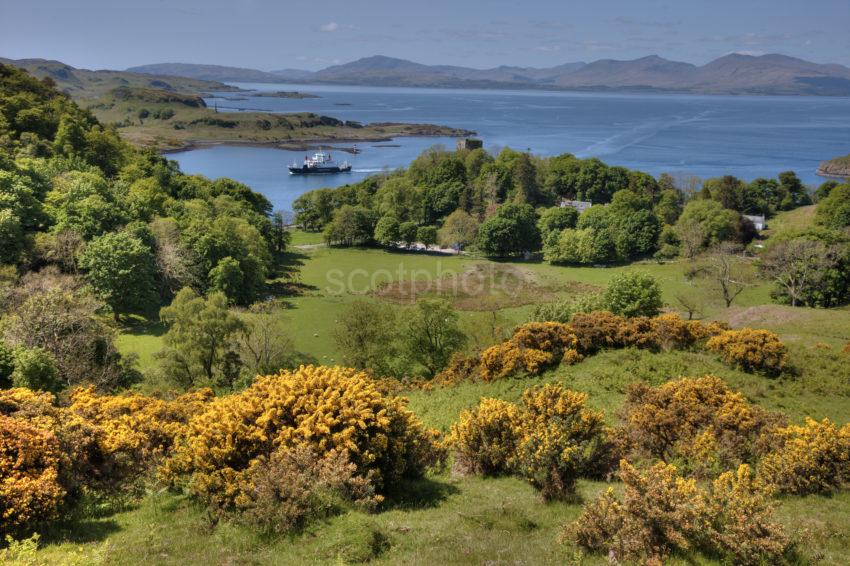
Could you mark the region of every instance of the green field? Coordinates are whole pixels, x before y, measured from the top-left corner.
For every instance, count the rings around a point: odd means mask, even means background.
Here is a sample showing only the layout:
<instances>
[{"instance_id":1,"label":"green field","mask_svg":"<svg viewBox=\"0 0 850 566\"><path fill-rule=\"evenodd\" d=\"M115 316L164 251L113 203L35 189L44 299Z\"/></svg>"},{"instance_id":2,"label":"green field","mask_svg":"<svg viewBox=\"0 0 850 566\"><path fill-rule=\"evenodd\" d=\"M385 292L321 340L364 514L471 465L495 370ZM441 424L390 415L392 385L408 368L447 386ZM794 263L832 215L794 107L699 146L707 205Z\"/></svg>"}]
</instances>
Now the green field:
<instances>
[{"instance_id":1,"label":"green field","mask_svg":"<svg viewBox=\"0 0 850 566\"><path fill-rule=\"evenodd\" d=\"M564 525L578 516L582 504L606 488L606 483L581 481L578 502L543 504L532 487L515 478L486 479L460 476L446 471L407 485L376 513L350 512L288 537L267 540L246 526L221 523L213 527L204 510L186 497L153 490L128 508L106 509L61 524L45 533L38 556L48 564L78 553L112 564L280 564L282 559L291 564L606 564L604 557L584 555L577 547L557 542ZM462 410L489 396L515 401L527 386L554 381L588 394L591 406L604 410L608 421L613 424L629 383L639 380L655 385L680 376L718 375L759 405L786 413L792 421L801 422L804 416L827 417L841 424L850 421L850 370L842 346L850 340L850 309L822 310L786 307L769 303L769 286L763 283L747 289L729 310L711 296L705 296L705 318L726 320L733 325L774 329L789 346L791 371L781 378L771 379L730 369L710 353L685 351L660 353L638 350L608 351L535 378L509 379L488 383L465 383L449 388L406 392L411 409L427 424L446 432ZM476 258L378 250L377 249L293 248L286 260L297 269L304 293L286 299L289 308L281 309L299 349L324 365L341 363L331 333L341 309L357 298L386 301L398 309L407 308L405 290L414 284L481 269L523 276L530 284L499 295L498 289L488 287L479 297L483 303L502 307L494 310L461 310L461 319L469 332L482 331L494 317L508 325L527 319L530 299L567 297L578 289L603 288L612 275L624 270L643 269L658 278L666 301L674 306L677 293L709 293L689 286L684 276L687 262L648 263L606 268L559 267L537 262L496 263ZM847 564L850 560L847 525L850 520L850 492L828 497L782 498L777 516L794 532L805 532L800 554L802 563ZM123 353L138 353L141 368L149 367L161 341L162 327L151 325L131 328L118 340ZM306 247L318 243L315 235L296 231L292 244ZM670 564L713 564L702 555L673 558ZM378 298L374 291L389 288L396 293Z\"/></svg>"}]
</instances>

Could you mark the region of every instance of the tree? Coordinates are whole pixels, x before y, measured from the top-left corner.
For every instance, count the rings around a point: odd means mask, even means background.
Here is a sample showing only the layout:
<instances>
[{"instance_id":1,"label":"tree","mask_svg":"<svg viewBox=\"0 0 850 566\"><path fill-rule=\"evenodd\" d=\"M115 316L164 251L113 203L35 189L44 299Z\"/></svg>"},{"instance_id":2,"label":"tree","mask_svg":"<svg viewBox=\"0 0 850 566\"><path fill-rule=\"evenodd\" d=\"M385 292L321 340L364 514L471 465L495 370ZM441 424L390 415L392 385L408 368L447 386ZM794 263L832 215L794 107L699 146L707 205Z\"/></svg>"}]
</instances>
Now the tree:
<instances>
[{"instance_id":1,"label":"tree","mask_svg":"<svg viewBox=\"0 0 850 566\"><path fill-rule=\"evenodd\" d=\"M415 222L409 221L400 223L399 228L399 239L409 248L416 242L417 236L417 226Z\"/></svg>"},{"instance_id":2,"label":"tree","mask_svg":"<svg viewBox=\"0 0 850 566\"><path fill-rule=\"evenodd\" d=\"M393 247L401 240L399 226L399 222L397 218L390 215L382 216L375 226L374 239L380 244L387 247Z\"/></svg>"},{"instance_id":3,"label":"tree","mask_svg":"<svg viewBox=\"0 0 850 566\"><path fill-rule=\"evenodd\" d=\"M239 355L249 376L274 374L281 370L295 365L297 355L294 346L294 342L284 325L282 318L270 308L263 304L252 305L237 338Z\"/></svg>"},{"instance_id":4,"label":"tree","mask_svg":"<svg viewBox=\"0 0 850 566\"><path fill-rule=\"evenodd\" d=\"M324 236L326 242L331 245L353 246L366 243L372 240L377 219L375 212L363 206L342 205L333 216L333 220L325 227Z\"/></svg>"},{"instance_id":5,"label":"tree","mask_svg":"<svg viewBox=\"0 0 850 566\"><path fill-rule=\"evenodd\" d=\"M406 354L410 360L424 367L429 377L436 375L447 363L452 354L462 348L466 339L458 324L458 315L448 301L438 299L422 299L405 314L404 327L401 338Z\"/></svg>"},{"instance_id":6,"label":"tree","mask_svg":"<svg viewBox=\"0 0 850 566\"><path fill-rule=\"evenodd\" d=\"M761 259L760 264L761 272L773 280L780 290L780 294L786 297L792 306L797 306L799 302L806 303L806 296L810 293L812 285L818 285L823 274L834 267L837 262L834 251L829 250L823 242L801 238L796 238L790 240L780 241L770 247Z\"/></svg>"},{"instance_id":7,"label":"tree","mask_svg":"<svg viewBox=\"0 0 850 566\"><path fill-rule=\"evenodd\" d=\"M218 264L210 271L209 278L210 290L223 293L231 303L239 302L238 299L242 298L242 294L245 287L244 275L238 261L229 256L220 260Z\"/></svg>"},{"instance_id":8,"label":"tree","mask_svg":"<svg viewBox=\"0 0 850 566\"><path fill-rule=\"evenodd\" d=\"M706 278L720 295L726 307L729 308L740 293L751 286L752 275L750 267L737 255L741 247L731 242L726 242L714 247L707 255L703 264L697 269L696 273Z\"/></svg>"},{"instance_id":9,"label":"tree","mask_svg":"<svg viewBox=\"0 0 850 566\"><path fill-rule=\"evenodd\" d=\"M51 268L46 268L36 276L28 275L16 290L22 299L13 299L9 315L4 321L4 338L9 345L31 349L42 349L50 353L55 360L64 385L69 387L91 383L100 389L109 390L128 385L139 377L131 368L134 357L123 359L115 346L113 332L99 320L98 311L104 306L83 289L70 289L70 285L79 285L74 278L66 276L55 279L50 276Z\"/></svg>"},{"instance_id":10,"label":"tree","mask_svg":"<svg viewBox=\"0 0 850 566\"><path fill-rule=\"evenodd\" d=\"M139 239L125 232L105 234L91 241L80 258L80 265L86 272L86 277L98 296L112 309L115 320L118 321L121 314L136 312L149 312L158 302L154 284L154 261L152 251Z\"/></svg>"},{"instance_id":11,"label":"tree","mask_svg":"<svg viewBox=\"0 0 850 566\"><path fill-rule=\"evenodd\" d=\"M709 194L713 200L719 202L723 208L733 210L739 211L743 210L745 185L742 181L731 175L727 175L720 178L707 179L703 185L703 191Z\"/></svg>"},{"instance_id":12,"label":"tree","mask_svg":"<svg viewBox=\"0 0 850 566\"><path fill-rule=\"evenodd\" d=\"M512 169L512 180L514 195L514 202L519 204L526 203L534 205L538 204L543 200L540 194L536 177L536 170L528 153L521 153L514 161Z\"/></svg>"},{"instance_id":13,"label":"tree","mask_svg":"<svg viewBox=\"0 0 850 566\"><path fill-rule=\"evenodd\" d=\"M394 360L396 355L395 340L397 333L395 313L389 306L361 299L354 301L340 314L333 332L335 342L345 364L358 369L372 369L378 376L395 375Z\"/></svg>"},{"instance_id":14,"label":"tree","mask_svg":"<svg viewBox=\"0 0 850 566\"><path fill-rule=\"evenodd\" d=\"M283 211L275 211L272 217L272 223L271 242L275 252L279 254L285 252L291 240L291 233L287 228Z\"/></svg>"},{"instance_id":15,"label":"tree","mask_svg":"<svg viewBox=\"0 0 850 566\"><path fill-rule=\"evenodd\" d=\"M628 271L613 276L602 295L602 300L606 309L616 314L627 317L647 316L652 317L656 316L663 305L660 288L655 278L643 271Z\"/></svg>"},{"instance_id":16,"label":"tree","mask_svg":"<svg viewBox=\"0 0 850 566\"><path fill-rule=\"evenodd\" d=\"M235 344L235 336L245 328L243 322L228 310L226 297L223 293L213 292L206 298L197 295L192 289L184 288L175 297L170 306L161 309L160 314L161 321L169 327L163 339L166 348L158 353L158 357L165 373L180 384L187 387L197 384L203 380L211 386L222 373L222 364L231 360L227 355Z\"/></svg>"},{"instance_id":17,"label":"tree","mask_svg":"<svg viewBox=\"0 0 850 566\"><path fill-rule=\"evenodd\" d=\"M477 242L478 247L485 255L499 257L503 257L540 249L540 235L536 223L537 219L533 208L527 204L520 204L508 203L500 206L495 215L484 221L480 227Z\"/></svg>"},{"instance_id":18,"label":"tree","mask_svg":"<svg viewBox=\"0 0 850 566\"><path fill-rule=\"evenodd\" d=\"M19 218L13 214L11 210L7 209L0 209L0 263L16 263L24 246L23 230Z\"/></svg>"},{"instance_id":19,"label":"tree","mask_svg":"<svg viewBox=\"0 0 850 566\"><path fill-rule=\"evenodd\" d=\"M734 240L738 235L740 220L740 214L733 210L726 209L718 202L711 200L692 200L685 207L676 224L677 232L686 252L686 256L691 257L706 247L714 246L723 241Z\"/></svg>"},{"instance_id":20,"label":"tree","mask_svg":"<svg viewBox=\"0 0 850 566\"><path fill-rule=\"evenodd\" d=\"M850 184L845 184L835 187L830 191L828 196L824 198L818 203L816 211L816 222L821 225L834 229L839 230L850 226Z\"/></svg>"},{"instance_id":21,"label":"tree","mask_svg":"<svg viewBox=\"0 0 850 566\"><path fill-rule=\"evenodd\" d=\"M797 176L794 171L786 171L779 174L779 188L783 196L782 200L778 203L780 210L790 210L804 205L811 204L811 198L805 187Z\"/></svg>"},{"instance_id":22,"label":"tree","mask_svg":"<svg viewBox=\"0 0 850 566\"><path fill-rule=\"evenodd\" d=\"M671 225L675 224L682 212L683 208L682 204L683 200L683 195L676 189L668 189L661 192L659 199L653 209L653 211L661 223L667 225Z\"/></svg>"},{"instance_id":23,"label":"tree","mask_svg":"<svg viewBox=\"0 0 850 566\"><path fill-rule=\"evenodd\" d=\"M563 207L557 206L545 209L541 214L537 225L540 232L542 241L545 243L557 238L564 229L571 228L575 228L579 217L579 212L574 208L565 206Z\"/></svg>"},{"instance_id":24,"label":"tree","mask_svg":"<svg viewBox=\"0 0 850 566\"><path fill-rule=\"evenodd\" d=\"M474 242L478 232L479 224L471 215L463 210L459 209L453 212L447 217L442 226L438 231L437 238L441 246L462 248Z\"/></svg>"},{"instance_id":25,"label":"tree","mask_svg":"<svg viewBox=\"0 0 850 566\"><path fill-rule=\"evenodd\" d=\"M421 226L417 228L417 241L425 246L426 250L437 242L437 227L428 225L426 226Z\"/></svg>"},{"instance_id":26,"label":"tree","mask_svg":"<svg viewBox=\"0 0 850 566\"><path fill-rule=\"evenodd\" d=\"M58 393L62 388L62 384L59 378L59 372L56 361L49 352L41 348L28 348L20 347L14 350L14 369L11 375L11 379L13 386Z\"/></svg>"},{"instance_id":27,"label":"tree","mask_svg":"<svg viewBox=\"0 0 850 566\"><path fill-rule=\"evenodd\" d=\"M0 388L4 389L10 387L12 384L12 374L15 368L14 355L13 349L9 347L2 341L0 341Z\"/></svg>"}]
</instances>

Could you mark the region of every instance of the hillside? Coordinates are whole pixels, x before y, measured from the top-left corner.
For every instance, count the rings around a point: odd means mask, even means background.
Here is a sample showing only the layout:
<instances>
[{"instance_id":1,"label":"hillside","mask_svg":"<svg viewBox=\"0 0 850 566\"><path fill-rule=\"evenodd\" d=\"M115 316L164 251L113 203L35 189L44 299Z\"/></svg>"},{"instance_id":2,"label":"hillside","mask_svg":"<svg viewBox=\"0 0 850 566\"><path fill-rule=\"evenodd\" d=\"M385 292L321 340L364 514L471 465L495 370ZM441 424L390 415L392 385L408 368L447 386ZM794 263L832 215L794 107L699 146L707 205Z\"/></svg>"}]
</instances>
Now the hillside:
<instances>
[{"instance_id":1,"label":"hillside","mask_svg":"<svg viewBox=\"0 0 850 566\"><path fill-rule=\"evenodd\" d=\"M462 136L472 134L465 130L425 124L399 124L395 123L363 124L310 113L279 114L256 112L220 112L208 107L200 96L153 89L119 87L87 105L100 121L117 124L121 137L136 145L154 146L164 150L173 150L211 143L243 143L276 144L301 147L304 143L319 141L350 140L384 141L397 136Z\"/></svg>"},{"instance_id":2,"label":"hillside","mask_svg":"<svg viewBox=\"0 0 850 566\"><path fill-rule=\"evenodd\" d=\"M818 174L825 177L846 178L850 178L850 155L839 157L824 161L818 166Z\"/></svg>"},{"instance_id":3,"label":"hillside","mask_svg":"<svg viewBox=\"0 0 850 566\"><path fill-rule=\"evenodd\" d=\"M15 60L0 58L0 63L10 64L27 71L39 79L49 77L56 83L58 90L65 92L77 100L87 100L99 98L116 88L123 87L159 89L165 91L198 93L213 91L236 91L240 89L219 82L189 78L181 76L170 76L143 74L125 71L79 69L58 61L39 59L25 59Z\"/></svg>"},{"instance_id":4,"label":"hillside","mask_svg":"<svg viewBox=\"0 0 850 566\"><path fill-rule=\"evenodd\" d=\"M277 83L281 80L279 75L258 70L246 68L216 65L173 63L164 63L139 66L128 68L128 72L157 75L177 76L209 81L235 82Z\"/></svg>"},{"instance_id":5,"label":"hillside","mask_svg":"<svg viewBox=\"0 0 850 566\"><path fill-rule=\"evenodd\" d=\"M640 92L672 92L702 94L817 95L850 96L850 69L841 65L814 63L778 54L758 56L730 54L701 66L669 60L653 55L632 60L603 59L589 63L573 62L549 68L506 66L484 69L444 65L426 65L406 60L379 55L325 68L319 71L283 70L267 73L260 71L203 65L151 65L129 69L217 80L271 82L282 81L308 83L385 86L463 88L516 88ZM228 69L229 75L224 71L213 73L210 69Z\"/></svg>"}]
</instances>

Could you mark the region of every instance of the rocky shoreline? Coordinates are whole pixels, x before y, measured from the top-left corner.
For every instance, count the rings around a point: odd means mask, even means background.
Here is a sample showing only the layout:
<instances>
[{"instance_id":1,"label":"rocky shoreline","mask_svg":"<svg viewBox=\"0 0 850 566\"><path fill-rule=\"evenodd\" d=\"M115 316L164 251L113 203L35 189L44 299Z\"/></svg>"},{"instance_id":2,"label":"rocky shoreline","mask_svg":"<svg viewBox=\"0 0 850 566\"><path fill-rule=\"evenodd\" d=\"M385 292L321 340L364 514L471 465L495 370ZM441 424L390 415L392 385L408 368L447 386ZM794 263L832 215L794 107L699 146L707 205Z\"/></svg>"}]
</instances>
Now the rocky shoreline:
<instances>
[{"instance_id":1,"label":"rocky shoreline","mask_svg":"<svg viewBox=\"0 0 850 566\"><path fill-rule=\"evenodd\" d=\"M824 177L843 179L850 179L850 155L839 157L821 162L817 170L817 174Z\"/></svg>"}]
</instances>

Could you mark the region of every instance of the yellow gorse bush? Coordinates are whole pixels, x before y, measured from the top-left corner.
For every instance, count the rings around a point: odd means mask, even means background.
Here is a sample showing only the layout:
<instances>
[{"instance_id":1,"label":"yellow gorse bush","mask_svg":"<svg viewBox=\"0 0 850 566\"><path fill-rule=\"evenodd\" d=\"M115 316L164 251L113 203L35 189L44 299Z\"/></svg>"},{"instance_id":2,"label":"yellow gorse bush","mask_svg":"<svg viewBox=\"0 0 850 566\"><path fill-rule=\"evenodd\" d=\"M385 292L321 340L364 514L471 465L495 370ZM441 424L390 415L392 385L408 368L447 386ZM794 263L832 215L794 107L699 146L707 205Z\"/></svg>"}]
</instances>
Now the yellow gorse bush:
<instances>
[{"instance_id":1,"label":"yellow gorse bush","mask_svg":"<svg viewBox=\"0 0 850 566\"><path fill-rule=\"evenodd\" d=\"M706 376L699 378L686 378L668 382L653 388L637 382L630 387L623 410L622 434L626 437L634 457L658 459L680 463L687 472L703 476L712 475L746 462L753 463L759 452L761 435L781 422L781 417L749 403L740 392L732 391L721 378L714 376Z\"/></svg>"},{"instance_id":2,"label":"yellow gorse bush","mask_svg":"<svg viewBox=\"0 0 850 566\"><path fill-rule=\"evenodd\" d=\"M459 420L452 428L448 441L456 455L456 461L466 471L484 474L515 473L526 479L539 490L545 499L563 498L571 495L578 477L598 468L598 462L606 456L607 446L603 414L586 407L586 395L566 389L559 385L551 384L525 390L520 405L496 399L482 399L478 406L461 413Z\"/></svg>"},{"instance_id":3,"label":"yellow gorse bush","mask_svg":"<svg viewBox=\"0 0 850 566\"><path fill-rule=\"evenodd\" d=\"M214 396L212 390L204 389L182 395L172 400L165 400L139 394L129 393L118 395L99 395L92 387L76 389L71 394L71 403L68 410L96 426L102 431L101 445L106 453L123 453L137 461L148 461L162 456L171 448L175 439L183 433L191 417L204 409Z\"/></svg>"},{"instance_id":4,"label":"yellow gorse bush","mask_svg":"<svg viewBox=\"0 0 850 566\"><path fill-rule=\"evenodd\" d=\"M632 347L655 350L685 349L705 344L706 339L712 340L727 333L727 327L720 323L712 322L686 321L674 313L663 314L653 318L647 317L626 318L606 311L596 311L588 313L576 313L569 324L550 322L533 322L518 326L510 339L487 348L477 354L467 357L455 355L444 370L433 379L435 384L450 385L466 380L494 381L519 374L538 375L556 364L571 365L603 349ZM765 342L769 348L779 348L784 352L784 347L777 339L776 343ZM738 364L734 359L723 357L727 363Z\"/></svg>"},{"instance_id":5,"label":"yellow gorse bush","mask_svg":"<svg viewBox=\"0 0 850 566\"><path fill-rule=\"evenodd\" d=\"M709 339L705 346L710 350L719 353L724 362L748 372L761 372L769 374L776 374L782 371L786 365L788 360L787 349L775 333L765 330L744 328L739 330L727 330Z\"/></svg>"},{"instance_id":6,"label":"yellow gorse bush","mask_svg":"<svg viewBox=\"0 0 850 566\"><path fill-rule=\"evenodd\" d=\"M456 456L456 462L464 471L486 475L495 475L510 471L522 431L524 414L518 406L512 403L498 399L485 398L480 401L478 406L464 411L460 414L458 422L453 425L447 441L454 449Z\"/></svg>"},{"instance_id":7,"label":"yellow gorse bush","mask_svg":"<svg viewBox=\"0 0 850 566\"><path fill-rule=\"evenodd\" d=\"M774 437L775 450L762 459L759 470L761 476L780 491L794 494L827 493L842 487L850 482L850 424L839 427L827 419L819 421L807 417L803 426L794 425L778 429Z\"/></svg>"},{"instance_id":8,"label":"yellow gorse bush","mask_svg":"<svg viewBox=\"0 0 850 566\"><path fill-rule=\"evenodd\" d=\"M580 518L565 529L564 537L589 550L606 554L616 562L638 562L648 564L661 564L673 552L685 554L693 550L702 550L726 558L728 562L743 565L775 564L780 562L788 550L789 542L780 525L772 520L774 506L769 499L769 491L755 479L749 466L744 465L717 478L708 489L701 488L695 480L681 477L674 466L659 461L643 473L623 459L620 463L620 478L626 486L621 499L610 489L596 500L586 505Z\"/></svg>"},{"instance_id":9,"label":"yellow gorse bush","mask_svg":"<svg viewBox=\"0 0 850 566\"><path fill-rule=\"evenodd\" d=\"M252 475L275 451L305 446L313 449L319 457L333 450L345 451L361 476L369 476L379 491L404 477L419 476L429 466L441 459L437 432L426 429L406 407L403 398L384 396L371 378L361 371L339 367L303 366L296 370L258 378L247 390L211 401L206 410L192 419L174 455L161 469L162 476L173 484L188 477L188 486L195 495L219 508L231 508L248 502Z\"/></svg>"},{"instance_id":10,"label":"yellow gorse bush","mask_svg":"<svg viewBox=\"0 0 850 566\"><path fill-rule=\"evenodd\" d=\"M575 349L577 345L577 338L568 325L554 322L533 322L517 327L509 340L486 349L480 354L480 376L485 381L500 379L522 371L532 375L538 374L552 365L564 361L572 363L580 359Z\"/></svg>"},{"instance_id":11,"label":"yellow gorse bush","mask_svg":"<svg viewBox=\"0 0 850 566\"><path fill-rule=\"evenodd\" d=\"M0 415L0 532L7 534L29 527L34 523L55 517L65 493L59 482L60 449L58 440L51 432L37 428L24 420Z\"/></svg>"}]
</instances>

